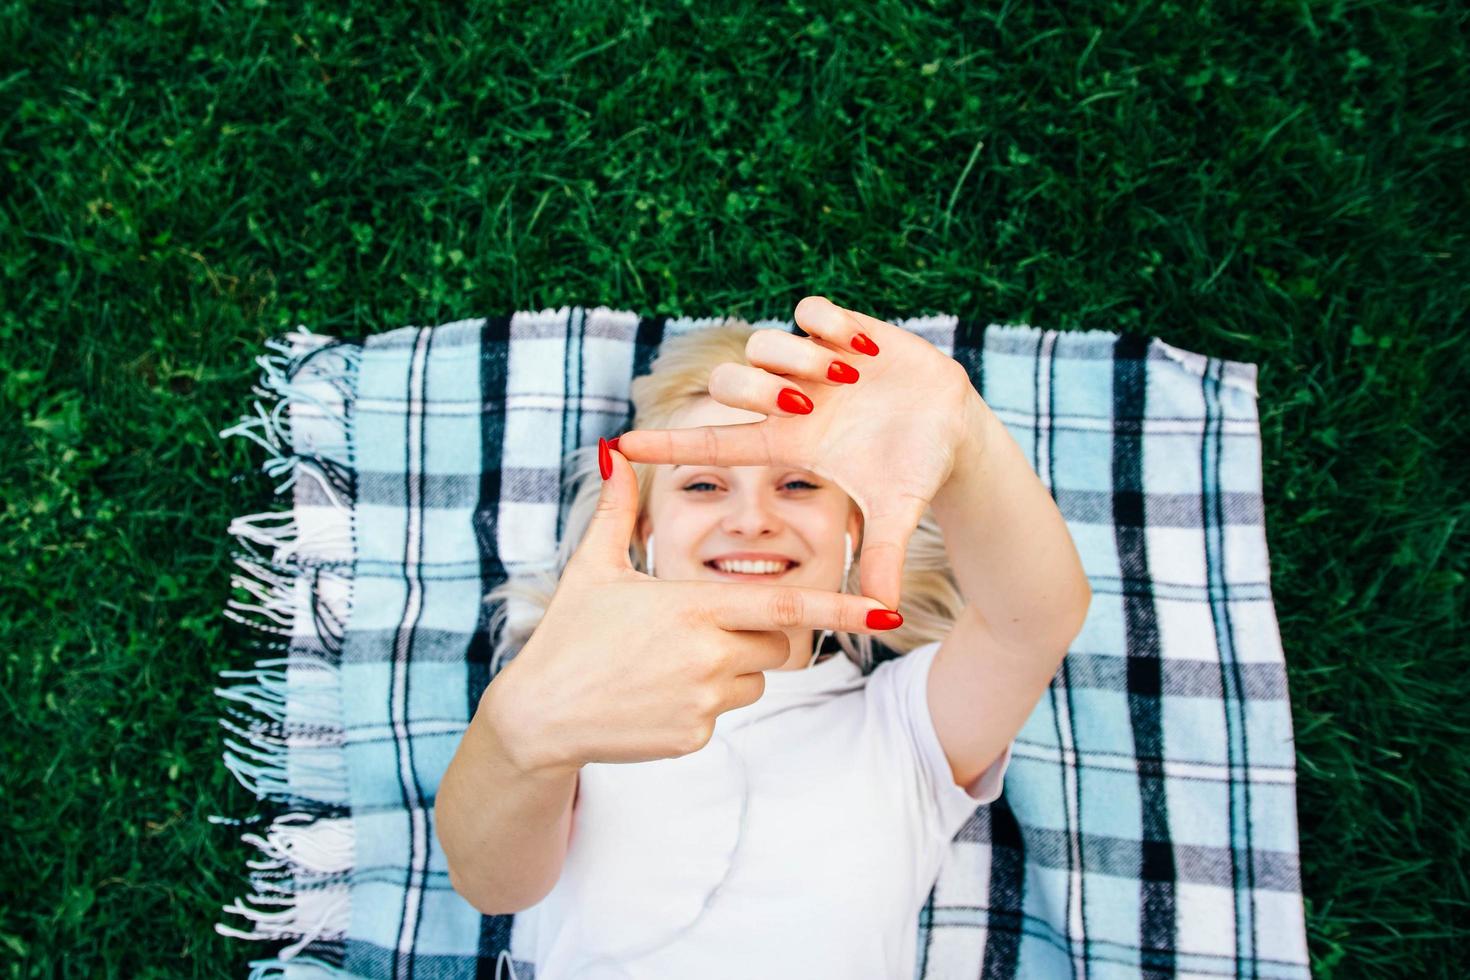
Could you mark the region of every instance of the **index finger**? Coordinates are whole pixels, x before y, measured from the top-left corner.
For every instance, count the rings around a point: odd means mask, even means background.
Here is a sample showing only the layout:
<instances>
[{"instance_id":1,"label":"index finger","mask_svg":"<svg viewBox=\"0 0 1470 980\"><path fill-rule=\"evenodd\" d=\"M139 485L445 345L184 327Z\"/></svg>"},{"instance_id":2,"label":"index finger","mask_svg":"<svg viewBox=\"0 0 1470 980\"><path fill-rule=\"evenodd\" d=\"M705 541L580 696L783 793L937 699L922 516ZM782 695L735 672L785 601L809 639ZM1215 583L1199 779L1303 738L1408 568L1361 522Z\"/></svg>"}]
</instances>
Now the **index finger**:
<instances>
[{"instance_id":1,"label":"index finger","mask_svg":"<svg viewBox=\"0 0 1470 980\"><path fill-rule=\"evenodd\" d=\"M699 426L675 429L634 429L617 436L615 448L630 460L649 463L697 464L715 466L777 465L785 461L778 459L767 435L766 421L739 424Z\"/></svg>"},{"instance_id":2,"label":"index finger","mask_svg":"<svg viewBox=\"0 0 1470 980\"><path fill-rule=\"evenodd\" d=\"M820 629L857 633L875 633L888 631L901 625L903 620L900 614L867 597L795 586L736 583L694 583L700 604L712 622L727 630Z\"/></svg>"}]
</instances>

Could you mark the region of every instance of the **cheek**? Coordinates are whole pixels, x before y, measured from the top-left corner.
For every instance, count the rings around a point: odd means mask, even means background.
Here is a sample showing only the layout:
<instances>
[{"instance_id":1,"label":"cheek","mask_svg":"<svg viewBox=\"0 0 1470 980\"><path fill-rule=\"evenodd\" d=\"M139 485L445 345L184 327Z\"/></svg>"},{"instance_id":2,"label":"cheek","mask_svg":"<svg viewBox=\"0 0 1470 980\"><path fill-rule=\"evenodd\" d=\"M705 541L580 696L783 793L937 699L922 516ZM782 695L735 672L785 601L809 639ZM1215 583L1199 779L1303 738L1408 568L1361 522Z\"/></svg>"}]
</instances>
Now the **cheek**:
<instances>
[{"instance_id":1,"label":"cheek","mask_svg":"<svg viewBox=\"0 0 1470 980\"><path fill-rule=\"evenodd\" d=\"M701 539L707 535L709 528L687 510L674 505L665 507L657 519L655 533L658 539L660 552L665 554L664 547L671 549L667 554L688 554L697 550Z\"/></svg>"}]
</instances>

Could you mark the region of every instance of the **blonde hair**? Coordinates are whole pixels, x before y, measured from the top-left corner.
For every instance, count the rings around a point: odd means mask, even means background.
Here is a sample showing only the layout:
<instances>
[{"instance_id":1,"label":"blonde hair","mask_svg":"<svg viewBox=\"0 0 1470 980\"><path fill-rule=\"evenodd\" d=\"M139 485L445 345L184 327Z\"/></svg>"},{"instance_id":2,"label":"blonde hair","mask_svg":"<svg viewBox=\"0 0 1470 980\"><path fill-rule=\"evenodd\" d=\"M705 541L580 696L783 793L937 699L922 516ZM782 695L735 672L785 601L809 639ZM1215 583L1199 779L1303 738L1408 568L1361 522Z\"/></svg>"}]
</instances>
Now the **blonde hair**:
<instances>
[{"instance_id":1,"label":"blonde hair","mask_svg":"<svg viewBox=\"0 0 1470 980\"><path fill-rule=\"evenodd\" d=\"M574 489L552 569L535 569L513 574L483 597L491 607L488 629L494 643L491 677L526 644L549 605L558 581L589 527L602 491L596 445L575 448L563 457L564 481ZM715 366L728 360L744 364L746 343L756 327L734 317L720 324L665 337L649 372L631 381L632 429L662 429L674 427L680 411L709 396L708 379ZM883 645L902 654L949 634L965 603L948 560L940 527L928 508L908 542L902 578L900 608L904 621L899 628L881 634ZM875 667L872 634L836 632L838 646L867 674ZM638 515L647 512L655 464L630 461L638 481ZM860 542L854 542L854 560L842 590L858 595ZM630 561L639 570L647 568L642 539L631 542Z\"/></svg>"}]
</instances>

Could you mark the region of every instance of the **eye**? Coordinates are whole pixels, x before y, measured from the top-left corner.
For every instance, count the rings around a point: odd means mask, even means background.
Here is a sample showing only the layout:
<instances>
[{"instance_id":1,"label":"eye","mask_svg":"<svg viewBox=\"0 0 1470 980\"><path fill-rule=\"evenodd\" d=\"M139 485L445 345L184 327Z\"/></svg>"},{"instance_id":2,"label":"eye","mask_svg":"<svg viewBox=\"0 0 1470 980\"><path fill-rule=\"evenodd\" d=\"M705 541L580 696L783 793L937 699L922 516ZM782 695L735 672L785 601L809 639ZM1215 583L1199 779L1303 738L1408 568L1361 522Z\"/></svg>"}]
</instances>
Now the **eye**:
<instances>
[{"instance_id":1,"label":"eye","mask_svg":"<svg viewBox=\"0 0 1470 980\"><path fill-rule=\"evenodd\" d=\"M682 488L686 492L692 492L703 493L704 491L695 490L699 487L710 487L718 489L715 484L708 481L699 481ZM795 485L800 485L809 489L818 489L818 487L808 481L798 479L785 482L782 487L789 487Z\"/></svg>"}]
</instances>

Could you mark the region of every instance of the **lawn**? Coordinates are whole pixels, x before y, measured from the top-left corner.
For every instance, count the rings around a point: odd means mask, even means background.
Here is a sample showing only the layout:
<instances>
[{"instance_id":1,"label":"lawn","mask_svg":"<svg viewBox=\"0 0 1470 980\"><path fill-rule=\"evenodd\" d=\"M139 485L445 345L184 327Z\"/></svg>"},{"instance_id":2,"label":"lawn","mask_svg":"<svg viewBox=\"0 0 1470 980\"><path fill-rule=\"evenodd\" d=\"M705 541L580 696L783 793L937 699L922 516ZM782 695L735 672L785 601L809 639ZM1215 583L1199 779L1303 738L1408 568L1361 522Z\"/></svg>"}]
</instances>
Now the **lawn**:
<instances>
[{"instance_id":1,"label":"lawn","mask_svg":"<svg viewBox=\"0 0 1470 980\"><path fill-rule=\"evenodd\" d=\"M264 340L296 325L341 336L570 303L669 314L783 317L809 292L889 318L941 311L984 322L1131 331L1260 368L1267 534L1297 732L1302 859L1311 949L1317 977L1463 977L1470 968L1470 737L1466 599L1467 190L1470 186L1470 17L1460 4L1321 3L1024 5L735 3L388 6L158 3L6 3L0 21L0 438L3 692L0 977L243 977L262 948L215 934L255 852L209 814L250 815L258 804L223 767L217 671L250 665L238 628L220 614L230 592L231 517L279 507L255 444L217 434L249 410Z\"/></svg>"}]
</instances>

